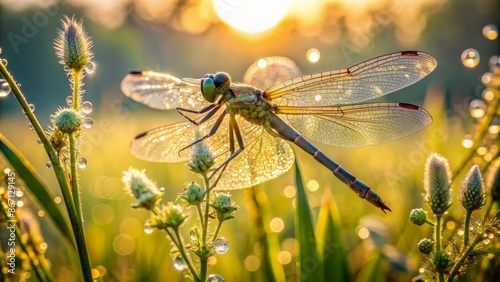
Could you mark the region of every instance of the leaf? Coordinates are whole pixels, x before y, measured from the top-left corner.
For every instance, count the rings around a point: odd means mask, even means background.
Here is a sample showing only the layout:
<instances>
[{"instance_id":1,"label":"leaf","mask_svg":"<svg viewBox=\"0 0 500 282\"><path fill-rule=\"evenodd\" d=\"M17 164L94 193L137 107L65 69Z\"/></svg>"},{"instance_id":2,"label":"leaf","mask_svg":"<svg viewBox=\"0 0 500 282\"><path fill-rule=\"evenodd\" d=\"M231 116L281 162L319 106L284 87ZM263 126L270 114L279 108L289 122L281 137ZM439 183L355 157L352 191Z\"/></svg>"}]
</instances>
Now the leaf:
<instances>
[{"instance_id":1,"label":"leaf","mask_svg":"<svg viewBox=\"0 0 500 282\"><path fill-rule=\"evenodd\" d=\"M319 282L324 281L323 269L324 265L317 251L315 235L312 219L312 217L308 202L299 168L296 159L295 161L296 185L297 189L295 227L296 238L298 245L298 259L300 263L299 270L300 281L310 281Z\"/></svg>"},{"instance_id":2,"label":"leaf","mask_svg":"<svg viewBox=\"0 0 500 282\"><path fill-rule=\"evenodd\" d=\"M346 249L342 233L340 217L329 189L325 189L325 193L323 197L323 202L319 212L316 229L316 235L319 254L324 264L324 269L325 281L351 281L350 272L348 266Z\"/></svg>"},{"instance_id":3,"label":"leaf","mask_svg":"<svg viewBox=\"0 0 500 282\"><path fill-rule=\"evenodd\" d=\"M15 146L6 139L7 138L0 133L0 150L12 166L19 176L24 182L27 188L38 202L47 215L53 222L64 238L76 249L76 246L72 238L73 238L68 224L60 209L55 203L53 199L55 197L48 188L26 158L19 152Z\"/></svg>"},{"instance_id":4,"label":"leaf","mask_svg":"<svg viewBox=\"0 0 500 282\"><path fill-rule=\"evenodd\" d=\"M378 251L374 250L371 254L368 254L366 258L362 268L358 276L356 281L363 282L373 282L384 281L386 280L384 276L385 271L382 266L383 257Z\"/></svg>"}]
</instances>

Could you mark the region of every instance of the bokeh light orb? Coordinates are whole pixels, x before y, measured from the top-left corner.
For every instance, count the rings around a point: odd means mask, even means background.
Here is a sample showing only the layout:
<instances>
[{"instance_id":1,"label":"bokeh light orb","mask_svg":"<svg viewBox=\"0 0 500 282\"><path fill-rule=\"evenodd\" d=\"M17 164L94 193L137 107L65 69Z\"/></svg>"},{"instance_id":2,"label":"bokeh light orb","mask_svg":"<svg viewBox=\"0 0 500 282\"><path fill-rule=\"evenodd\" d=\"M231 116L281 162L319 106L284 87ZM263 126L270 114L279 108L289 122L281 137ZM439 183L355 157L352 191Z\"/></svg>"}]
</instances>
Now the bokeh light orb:
<instances>
[{"instance_id":1,"label":"bokeh light orb","mask_svg":"<svg viewBox=\"0 0 500 282\"><path fill-rule=\"evenodd\" d=\"M491 40L495 40L498 36L498 29L495 25L491 24L487 24L489 25L484 26L483 31L482 29L483 34L487 39Z\"/></svg>"},{"instance_id":2,"label":"bokeh light orb","mask_svg":"<svg viewBox=\"0 0 500 282\"><path fill-rule=\"evenodd\" d=\"M461 56L462 63L467 67L469 68L473 68L479 64L480 60L479 52L476 50L471 48L464 50Z\"/></svg>"}]
</instances>

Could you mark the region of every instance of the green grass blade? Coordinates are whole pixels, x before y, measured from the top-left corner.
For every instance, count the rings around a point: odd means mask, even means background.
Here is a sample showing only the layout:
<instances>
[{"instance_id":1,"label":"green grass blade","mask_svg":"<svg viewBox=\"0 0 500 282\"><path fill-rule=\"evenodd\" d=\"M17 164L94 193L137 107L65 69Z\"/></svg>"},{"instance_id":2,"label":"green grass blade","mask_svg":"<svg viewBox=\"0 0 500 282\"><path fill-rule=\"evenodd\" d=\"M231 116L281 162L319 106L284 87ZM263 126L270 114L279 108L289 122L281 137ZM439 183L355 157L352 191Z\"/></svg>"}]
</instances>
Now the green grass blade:
<instances>
[{"instance_id":1,"label":"green grass blade","mask_svg":"<svg viewBox=\"0 0 500 282\"><path fill-rule=\"evenodd\" d=\"M363 282L373 282L384 281L386 280L384 276L384 271L382 267L382 263L383 257L377 250L368 255L358 276L356 281Z\"/></svg>"},{"instance_id":2,"label":"green grass blade","mask_svg":"<svg viewBox=\"0 0 500 282\"><path fill-rule=\"evenodd\" d=\"M295 168L296 178L295 180L297 189L295 227L296 238L298 245L298 259L300 263L299 269L300 281L310 281L319 282L324 281L323 268L323 263L319 256L316 245L315 233L312 220L312 215L310 210L301 175L297 162L295 160Z\"/></svg>"},{"instance_id":3,"label":"green grass blade","mask_svg":"<svg viewBox=\"0 0 500 282\"><path fill-rule=\"evenodd\" d=\"M342 233L340 217L329 189L325 189L325 193L323 197L323 202L319 212L316 229L316 235L319 254L324 264L325 281L352 281L348 266L346 249Z\"/></svg>"},{"instance_id":4,"label":"green grass blade","mask_svg":"<svg viewBox=\"0 0 500 282\"><path fill-rule=\"evenodd\" d=\"M72 238L73 238L68 224L60 209L55 203L53 199L55 197L47 187L47 186L38 175L27 159L0 133L0 150L12 166L19 176L25 183L26 187L37 200L40 205L46 213L48 217L52 220L56 227L72 246L76 247Z\"/></svg>"}]
</instances>

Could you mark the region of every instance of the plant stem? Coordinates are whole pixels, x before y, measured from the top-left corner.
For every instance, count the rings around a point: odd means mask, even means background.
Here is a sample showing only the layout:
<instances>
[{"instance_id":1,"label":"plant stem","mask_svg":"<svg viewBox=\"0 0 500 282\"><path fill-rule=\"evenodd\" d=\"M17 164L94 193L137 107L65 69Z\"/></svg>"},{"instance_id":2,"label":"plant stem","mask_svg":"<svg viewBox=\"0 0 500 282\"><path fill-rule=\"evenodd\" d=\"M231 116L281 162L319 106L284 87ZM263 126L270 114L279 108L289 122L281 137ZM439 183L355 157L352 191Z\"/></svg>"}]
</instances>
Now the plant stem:
<instances>
[{"instance_id":1,"label":"plant stem","mask_svg":"<svg viewBox=\"0 0 500 282\"><path fill-rule=\"evenodd\" d=\"M202 243L201 248L206 250L207 246L208 221L209 219L210 195L211 193L209 179L208 179L206 174L202 174L204 180L206 192L205 207L205 211L204 216L205 216L202 234ZM206 281L207 276L208 258L209 257L200 257L200 275L201 281Z\"/></svg>"},{"instance_id":2,"label":"plant stem","mask_svg":"<svg viewBox=\"0 0 500 282\"><path fill-rule=\"evenodd\" d=\"M219 232L223 222L222 221L218 221L218 224L215 231L211 241L214 242L217 237L217 236Z\"/></svg>"},{"instance_id":3,"label":"plant stem","mask_svg":"<svg viewBox=\"0 0 500 282\"><path fill-rule=\"evenodd\" d=\"M457 168L452 174L453 180L459 175L469 161L474 155L481 143L488 130L488 129L494 118L499 105L500 97L499 95L496 95L495 98L488 107L486 113L481 122L477 132L473 141L473 147L469 148L461 162Z\"/></svg>"},{"instance_id":4,"label":"plant stem","mask_svg":"<svg viewBox=\"0 0 500 282\"><path fill-rule=\"evenodd\" d=\"M76 143L74 133L70 133L68 137L69 138L70 154L71 183L73 200L75 207L76 211L79 215L79 219L83 222L82 218L83 214L81 210L81 205L80 196L79 183L77 167L76 154L77 156Z\"/></svg>"},{"instance_id":5,"label":"plant stem","mask_svg":"<svg viewBox=\"0 0 500 282\"><path fill-rule=\"evenodd\" d=\"M474 249L477 244L483 239L482 234L478 234L473 241L468 247L469 248L464 249L460 257L460 258L454 265L447 280L448 282L452 282L458 271L463 264L466 259L469 255Z\"/></svg>"},{"instance_id":6,"label":"plant stem","mask_svg":"<svg viewBox=\"0 0 500 282\"><path fill-rule=\"evenodd\" d=\"M469 242L470 225L470 221L472 213L472 211L468 210L467 209L466 213L464 225L464 237L463 246L463 250L465 250Z\"/></svg>"},{"instance_id":7,"label":"plant stem","mask_svg":"<svg viewBox=\"0 0 500 282\"><path fill-rule=\"evenodd\" d=\"M196 204L197 212L198 210L198 216L200 217L201 229L199 230L203 230L204 226L204 218L202 214L202 212L200 204L198 204L200 203Z\"/></svg>"},{"instance_id":8,"label":"plant stem","mask_svg":"<svg viewBox=\"0 0 500 282\"><path fill-rule=\"evenodd\" d=\"M197 281L205 281L200 279L197 275L195 270L191 263L191 262L185 251L179 232L179 230L178 228L174 228L175 236L176 236L178 240L177 248L178 248L181 255L188 267L196 282ZM172 234L167 230L169 229L165 229L171 238L173 238Z\"/></svg>"},{"instance_id":9,"label":"plant stem","mask_svg":"<svg viewBox=\"0 0 500 282\"><path fill-rule=\"evenodd\" d=\"M441 238L441 220L442 216L440 215L436 215L435 237L436 247L436 252L438 252L442 249ZM444 282L444 274L442 270L438 270L439 280L440 282Z\"/></svg>"},{"instance_id":10,"label":"plant stem","mask_svg":"<svg viewBox=\"0 0 500 282\"><path fill-rule=\"evenodd\" d=\"M76 69L72 68L71 71L73 78L73 86L72 84L73 90L73 109L76 111L80 110L79 109L80 95L80 85L81 75L83 70L81 69Z\"/></svg>"},{"instance_id":11,"label":"plant stem","mask_svg":"<svg viewBox=\"0 0 500 282\"><path fill-rule=\"evenodd\" d=\"M60 187L67 210L75 238L78 253L84 281L89 282L93 282L90 260L88 253L83 226L79 216L76 211L66 175L58 157L50 141L47 137L36 117L31 110L24 96L8 71L4 65L0 63L0 72L9 85L12 91L35 130L38 136L41 140L52 164L56 178Z\"/></svg>"}]
</instances>

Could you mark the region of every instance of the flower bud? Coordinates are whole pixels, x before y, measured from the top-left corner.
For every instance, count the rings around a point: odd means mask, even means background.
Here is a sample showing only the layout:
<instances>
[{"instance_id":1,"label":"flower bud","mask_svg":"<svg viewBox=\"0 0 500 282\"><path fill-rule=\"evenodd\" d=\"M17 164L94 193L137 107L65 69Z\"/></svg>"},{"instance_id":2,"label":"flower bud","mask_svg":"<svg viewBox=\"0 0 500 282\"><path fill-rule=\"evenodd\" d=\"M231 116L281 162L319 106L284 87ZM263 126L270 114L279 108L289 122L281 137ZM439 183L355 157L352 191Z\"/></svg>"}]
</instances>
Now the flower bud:
<instances>
[{"instance_id":1,"label":"flower bud","mask_svg":"<svg viewBox=\"0 0 500 282\"><path fill-rule=\"evenodd\" d=\"M179 227L186 220L187 216L183 212L182 208L180 206L176 205L175 205L171 202L170 202L165 206L164 206L162 214L164 224L168 227L171 227L175 229Z\"/></svg>"},{"instance_id":2,"label":"flower bud","mask_svg":"<svg viewBox=\"0 0 500 282\"><path fill-rule=\"evenodd\" d=\"M212 204L209 205L216 211L218 220L223 221L228 220L234 218L234 213L238 208L239 207L233 204L230 198L230 194L228 193L219 192L214 199Z\"/></svg>"},{"instance_id":3,"label":"flower bud","mask_svg":"<svg viewBox=\"0 0 500 282\"><path fill-rule=\"evenodd\" d=\"M437 215L442 215L451 205L451 173L447 159L436 153L432 153L426 161L424 179L424 188L426 192L425 201L428 203L432 210Z\"/></svg>"},{"instance_id":4,"label":"flower bud","mask_svg":"<svg viewBox=\"0 0 500 282\"><path fill-rule=\"evenodd\" d=\"M464 178L461 184L461 188L459 192L458 198L463 207L468 211L472 211L480 209L485 203L486 199L486 193L481 174L479 167L477 165L473 165L467 173Z\"/></svg>"},{"instance_id":5,"label":"flower bud","mask_svg":"<svg viewBox=\"0 0 500 282\"><path fill-rule=\"evenodd\" d=\"M60 109L56 114L55 127L63 133L73 133L79 130L80 130L80 126L82 125L82 118L80 114L76 111L72 109Z\"/></svg>"},{"instance_id":6,"label":"flower bud","mask_svg":"<svg viewBox=\"0 0 500 282\"><path fill-rule=\"evenodd\" d=\"M192 171L196 173L206 173L215 163L215 162L208 146L205 141L201 141L195 144L191 154L191 159L188 164ZM199 134L197 131L194 135L199 139Z\"/></svg>"},{"instance_id":7,"label":"flower bud","mask_svg":"<svg viewBox=\"0 0 500 282\"><path fill-rule=\"evenodd\" d=\"M65 19L62 21L63 29L59 30L57 38L54 43L54 47L56 51L56 54L60 59L59 63L63 64L72 69L82 69L91 61L93 54L91 51L92 43L91 39L85 31L82 25L82 21L78 22L74 17L70 18L65 15Z\"/></svg>"},{"instance_id":8,"label":"flower bud","mask_svg":"<svg viewBox=\"0 0 500 282\"><path fill-rule=\"evenodd\" d=\"M141 207L145 208L149 210L153 208L156 204L159 199L163 196L163 191L157 188L156 183L150 180L145 174L145 170L138 170L133 168L129 168L128 170L123 172L122 182L123 182L125 186L125 190L127 191L137 199L137 202L131 205L133 208L137 208Z\"/></svg>"},{"instance_id":9,"label":"flower bud","mask_svg":"<svg viewBox=\"0 0 500 282\"><path fill-rule=\"evenodd\" d=\"M445 271L448 266L450 262L450 258L448 253L444 250L439 250L434 254L433 263L437 271Z\"/></svg>"},{"instance_id":10,"label":"flower bud","mask_svg":"<svg viewBox=\"0 0 500 282\"><path fill-rule=\"evenodd\" d=\"M424 210L419 208L420 209L413 209L410 214L410 218L411 222L418 226L420 226L426 223L427 221L427 214Z\"/></svg>"},{"instance_id":11,"label":"flower bud","mask_svg":"<svg viewBox=\"0 0 500 282\"><path fill-rule=\"evenodd\" d=\"M183 191L179 196L190 205L196 205L202 202L205 196L205 191L195 182L189 182L191 183L186 183L185 182Z\"/></svg>"},{"instance_id":12,"label":"flower bud","mask_svg":"<svg viewBox=\"0 0 500 282\"><path fill-rule=\"evenodd\" d=\"M420 252L424 254L428 254L431 253L434 247L434 243L431 239L425 238L424 237L417 245L417 246Z\"/></svg>"}]
</instances>

